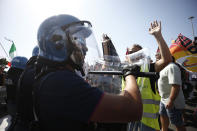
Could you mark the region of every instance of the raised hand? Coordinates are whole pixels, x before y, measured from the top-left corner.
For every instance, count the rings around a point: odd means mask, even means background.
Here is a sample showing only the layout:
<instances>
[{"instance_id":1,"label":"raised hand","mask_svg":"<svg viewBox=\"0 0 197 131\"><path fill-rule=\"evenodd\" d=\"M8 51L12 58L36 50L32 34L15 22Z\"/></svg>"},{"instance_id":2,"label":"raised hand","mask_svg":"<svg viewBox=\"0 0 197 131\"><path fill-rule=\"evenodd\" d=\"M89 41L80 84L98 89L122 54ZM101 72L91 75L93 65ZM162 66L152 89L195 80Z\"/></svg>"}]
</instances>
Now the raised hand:
<instances>
[{"instance_id":1,"label":"raised hand","mask_svg":"<svg viewBox=\"0 0 197 131\"><path fill-rule=\"evenodd\" d=\"M155 22L151 23L151 27L149 29L149 33L155 36L158 35L162 34L161 33L161 22L160 20L159 25L157 21L153 21Z\"/></svg>"}]
</instances>

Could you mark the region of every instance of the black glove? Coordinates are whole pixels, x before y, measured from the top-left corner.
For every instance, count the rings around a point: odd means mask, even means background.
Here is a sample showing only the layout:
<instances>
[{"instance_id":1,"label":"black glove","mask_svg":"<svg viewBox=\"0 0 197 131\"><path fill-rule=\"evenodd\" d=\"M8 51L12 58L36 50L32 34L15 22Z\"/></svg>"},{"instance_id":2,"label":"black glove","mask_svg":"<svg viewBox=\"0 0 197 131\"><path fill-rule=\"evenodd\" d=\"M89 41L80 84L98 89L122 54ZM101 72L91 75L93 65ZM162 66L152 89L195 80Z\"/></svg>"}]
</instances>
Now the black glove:
<instances>
[{"instance_id":1,"label":"black glove","mask_svg":"<svg viewBox=\"0 0 197 131\"><path fill-rule=\"evenodd\" d=\"M136 74L139 72L140 72L140 66L136 65L131 65L133 66L128 65L124 67L123 68L123 72L122 70L123 74L123 76L125 80L126 76L131 75L133 75L137 78L135 75Z\"/></svg>"}]
</instances>

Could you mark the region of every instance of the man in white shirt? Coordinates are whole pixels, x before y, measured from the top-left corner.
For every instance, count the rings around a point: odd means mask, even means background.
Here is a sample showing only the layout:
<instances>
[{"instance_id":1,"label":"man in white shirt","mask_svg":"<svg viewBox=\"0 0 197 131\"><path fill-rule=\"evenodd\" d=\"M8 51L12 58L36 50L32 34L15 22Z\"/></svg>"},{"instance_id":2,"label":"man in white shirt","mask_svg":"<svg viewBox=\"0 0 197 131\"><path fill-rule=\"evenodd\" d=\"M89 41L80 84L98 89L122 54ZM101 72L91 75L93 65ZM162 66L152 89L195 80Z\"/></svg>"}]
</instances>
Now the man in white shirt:
<instances>
[{"instance_id":1,"label":"man in white shirt","mask_svg":"<svg viewBox=\"0 0 197 131\"><path fill-rule=\"evenodd\" d=\"M168 131L169 121L169 119L172 125L173 123L176 127L176 130L179 131L186 131L186 129L184 126L182 110L183 110L185 105L185 101L183 93L181 86L182 85L181 74L180 68L174 63L169 63L164 69L160 71L160 77L158 81L158 85L159 93L161 97L160 110L160 118L162 127L162 131ZM159 53L157 53L156 59L159 59Z\"/></svg>"}]
</instances>

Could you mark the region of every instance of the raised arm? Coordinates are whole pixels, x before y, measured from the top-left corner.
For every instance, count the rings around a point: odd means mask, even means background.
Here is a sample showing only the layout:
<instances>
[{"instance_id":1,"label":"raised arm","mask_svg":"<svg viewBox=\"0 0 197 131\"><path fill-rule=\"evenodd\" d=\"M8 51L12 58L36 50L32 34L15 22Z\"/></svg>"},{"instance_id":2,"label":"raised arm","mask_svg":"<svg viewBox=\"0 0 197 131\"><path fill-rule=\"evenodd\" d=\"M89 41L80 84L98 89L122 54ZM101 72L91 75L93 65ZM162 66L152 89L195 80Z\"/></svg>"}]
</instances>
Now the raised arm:
<instances>
[{"instance_id":1,"label":"raised arm","mask_svg":"<svg viewBox=\"0 0 197 131\"><path fill-rule=\"evenodd\" d=\"M161 22L157 23L159 22L155 21L152 24L151 22L151 27L149 29L149 33L154 36L158 44L159 50L160 48L161 59L157 61L156 60L155 66L155 70L156 72L160 72L166 65L172 61L172 57L168 47L162 35L161 30Z\"/></svg>"}]
</instances>

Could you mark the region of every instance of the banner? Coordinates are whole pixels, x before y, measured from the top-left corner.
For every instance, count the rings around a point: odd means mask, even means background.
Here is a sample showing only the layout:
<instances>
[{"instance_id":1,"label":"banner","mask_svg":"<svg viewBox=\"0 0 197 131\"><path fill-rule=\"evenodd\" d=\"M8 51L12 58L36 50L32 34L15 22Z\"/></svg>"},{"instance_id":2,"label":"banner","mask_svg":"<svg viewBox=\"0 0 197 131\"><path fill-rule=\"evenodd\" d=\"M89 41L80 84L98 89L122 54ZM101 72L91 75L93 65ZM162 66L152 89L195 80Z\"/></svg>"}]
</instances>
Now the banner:
<instances>
[{"instance_id":1,"label":"banner","mask_svg":"<svg viewBox=\"0 0 197 131\"><path fill-rule=\"evenodd\" d=\"M193 72L197 72L197 47L192 43L192 39L191 41L190 39L186 37L181 34L179 34L177 39L176 40L172 40L171 47L170 45L170 50L171 54L175 57L176 62L178 63L184 68L189 71Z\"/></svg>"}]
</instances>

